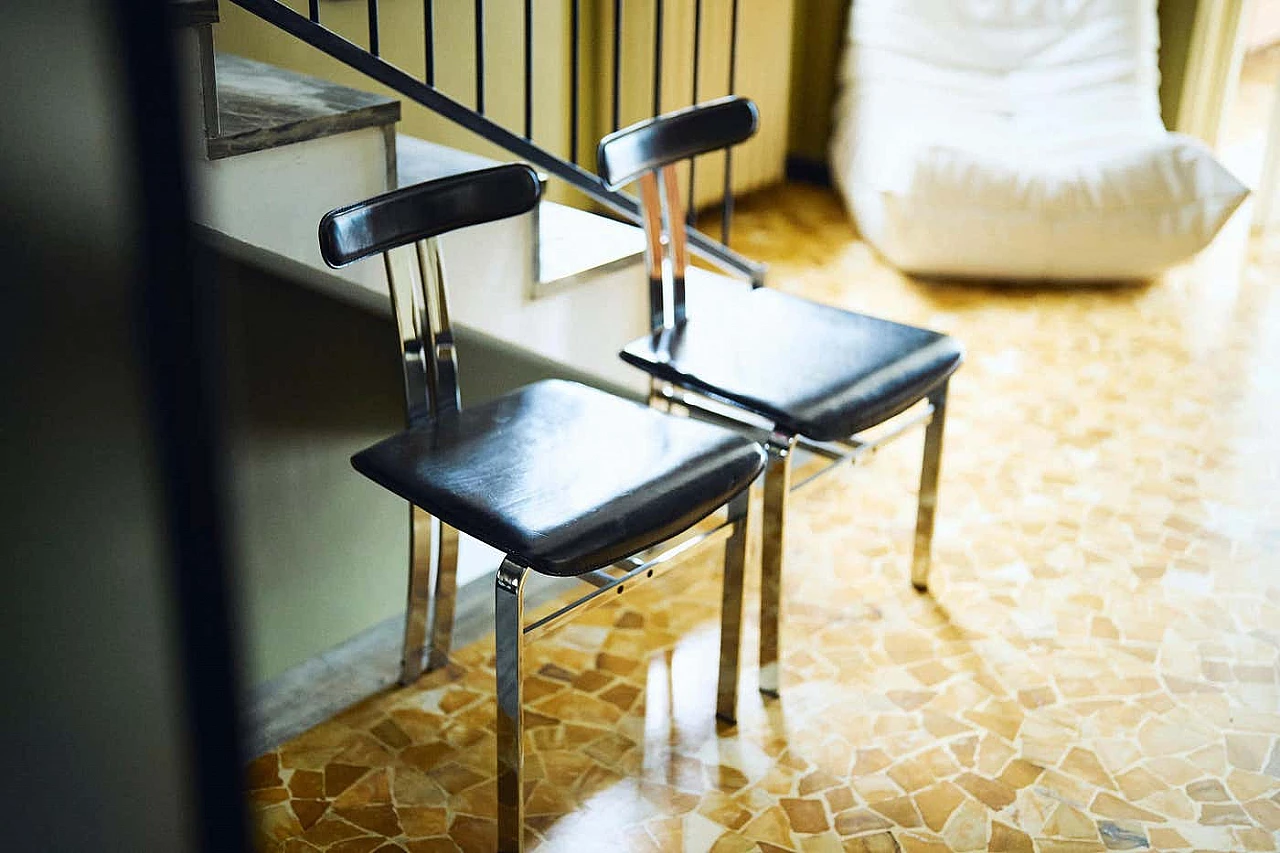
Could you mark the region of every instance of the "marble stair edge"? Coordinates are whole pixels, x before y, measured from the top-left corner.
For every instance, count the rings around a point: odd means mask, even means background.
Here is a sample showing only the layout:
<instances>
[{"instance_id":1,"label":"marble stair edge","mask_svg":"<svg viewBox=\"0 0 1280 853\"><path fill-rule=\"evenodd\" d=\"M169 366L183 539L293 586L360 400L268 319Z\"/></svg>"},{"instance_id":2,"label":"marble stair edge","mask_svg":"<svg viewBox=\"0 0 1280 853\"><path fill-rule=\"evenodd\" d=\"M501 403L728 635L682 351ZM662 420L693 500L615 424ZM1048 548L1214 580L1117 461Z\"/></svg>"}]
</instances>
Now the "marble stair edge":
<instances>
[{"instance_id":1,"label":"marble stair edge","mask_svg":"<svg viewBox=\"0 0 1280 853\"><path fill-rule=\"evenodd\" d=\"M392 126L401 119L400 100L350 88L325 80L231 54L217 53L214 58L217 108L217 133L207 139L208 157L214 160L371 127Z\"/></svg>"}]
</instances>

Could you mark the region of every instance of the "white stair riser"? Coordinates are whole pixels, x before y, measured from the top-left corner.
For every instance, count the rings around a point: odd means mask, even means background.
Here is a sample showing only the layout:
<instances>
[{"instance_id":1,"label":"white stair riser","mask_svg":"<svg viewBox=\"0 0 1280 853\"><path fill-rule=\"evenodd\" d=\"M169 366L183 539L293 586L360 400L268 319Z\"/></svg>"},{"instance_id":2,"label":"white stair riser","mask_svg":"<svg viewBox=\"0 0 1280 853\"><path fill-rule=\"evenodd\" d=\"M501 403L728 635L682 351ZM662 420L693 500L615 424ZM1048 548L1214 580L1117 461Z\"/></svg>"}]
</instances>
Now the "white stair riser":
<instances>
[{"instance_id":1,"label":"white stair riser","mask_svg":"<svg viewBox=\"0 0 1280 853\"><path fill-rule=\"evenodd\" d=\"M369 128L212 161L197 158L194 171L199 198L197 221L247 244L289 257L317 269L328 270L318 250L317 225L326 211L387 191L389 171L387 133L381 128ZM357 264L336 273L348 281L383 295L388 293L381 265Z\"/></svg>"}]
</instances>

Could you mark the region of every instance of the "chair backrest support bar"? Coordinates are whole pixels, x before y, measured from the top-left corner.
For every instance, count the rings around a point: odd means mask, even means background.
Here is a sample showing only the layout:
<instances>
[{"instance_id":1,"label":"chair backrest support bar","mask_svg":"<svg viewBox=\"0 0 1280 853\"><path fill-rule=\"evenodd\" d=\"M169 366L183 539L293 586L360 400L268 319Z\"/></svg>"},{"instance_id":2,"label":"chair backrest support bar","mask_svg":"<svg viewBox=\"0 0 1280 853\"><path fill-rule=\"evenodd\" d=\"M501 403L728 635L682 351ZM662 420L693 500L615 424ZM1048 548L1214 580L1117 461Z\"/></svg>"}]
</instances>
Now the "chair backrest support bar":
<instances>
[{"instance_id":1,"label":"chair backrest support bar","mask_svg":"<svg viewBox=\"0 0 1280 853\"><path fill-rule=\"evenodd\" d=\"M493 221L529 211L541 196L541 183L532 169L523 163L507 165L456 175L398 190L327 213L320 222L319 235L322 256L330 266L339 267L381 253L399 336L406 401L407 418L410 424L428 415L460 410L460 399L456 350L450 319L445 269L437 237L452 230Z\"/></svg>"},{"instance_id":2,"label":"chair backrest support bar","mask_svg":"<svg viewBox=\"0 0 1280 853\"><path fill-rule=\"evenodd\" d=\"M686 273L689 263L685 216L676 164L682 160L737 144L755 134L759 118L754 104L748 99L732 96L659 116L608 135L598 145L598 169L611 188L637 180L646 240L645 254L649 285L651 332L684 322L686 315Z\"/></svg>"}]
</instances>

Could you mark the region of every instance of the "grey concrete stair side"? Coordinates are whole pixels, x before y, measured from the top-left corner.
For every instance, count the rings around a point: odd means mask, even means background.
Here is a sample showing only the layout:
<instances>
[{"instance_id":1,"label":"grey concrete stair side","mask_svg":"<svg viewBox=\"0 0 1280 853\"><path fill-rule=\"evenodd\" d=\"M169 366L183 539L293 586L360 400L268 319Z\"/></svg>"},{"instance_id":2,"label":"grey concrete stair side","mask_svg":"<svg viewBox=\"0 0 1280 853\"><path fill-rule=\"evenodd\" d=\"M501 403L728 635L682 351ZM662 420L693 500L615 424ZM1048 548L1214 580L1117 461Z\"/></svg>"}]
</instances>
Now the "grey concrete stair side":
<instances>
[{"instance_id":1,"label":"grey concrete stair side","mask_svg":"<svg viewBox=\"0 0 1280 853\"><path fill-rule=\"evenodd\" d=\"M392 127L401 118L400 100L351 88L231 54L216 54L215 71L218 133L206 141L209 159L219 159L373 127Z\"/></svg>"}]
</instances>

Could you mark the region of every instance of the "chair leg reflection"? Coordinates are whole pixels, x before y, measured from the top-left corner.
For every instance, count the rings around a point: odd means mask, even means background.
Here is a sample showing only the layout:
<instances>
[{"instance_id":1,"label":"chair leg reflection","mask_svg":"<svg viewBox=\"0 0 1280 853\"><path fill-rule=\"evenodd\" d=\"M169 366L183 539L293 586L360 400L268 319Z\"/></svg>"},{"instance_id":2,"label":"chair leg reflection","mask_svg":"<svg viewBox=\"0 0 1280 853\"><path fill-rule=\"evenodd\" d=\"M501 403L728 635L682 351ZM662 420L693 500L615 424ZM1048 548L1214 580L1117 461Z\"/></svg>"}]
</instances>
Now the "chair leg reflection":
<instances>
[{"instance_id":1,"label":"chair leg reflection","mask_svg":"<svg viewBox=\"0 0 1280 853\"><path fill-rule=\"evenodd\" d=\"M749 517L749 491L744 491L728 505L729 518L734 525L733 531L725 546L722 594L719 673L717 693L717 717L728 723L736 722L736 703L739 678L739 664L744 595L745 571Z\"/></svg>"},{"instance_id":2,"label":"chair leg reflection","mask_svg":"<svg viewBox=\"0 0 1280 853\"><path fill-rule=\"evenodd\" d=\"M410 503L410 532L409 577L405 626L400 677L400 684L407 685L416 681L423 671L423 658L430 605L430 578L433 518L423 510Z\"/></svg>"},{"instance_id":3,"label":"chair leg reflection","mask_svg":"<svg viewBox=\"0 0 1280 853\"><path fill-rule=\"evenodd\" d=\"M457 575L459 532L454 528L440 521L438 528L439 544L436 583L433 599L432 631L430 655L427 666L431 671L447 666L451 649L457 592Z\"/></svg>"}]
</instances>

